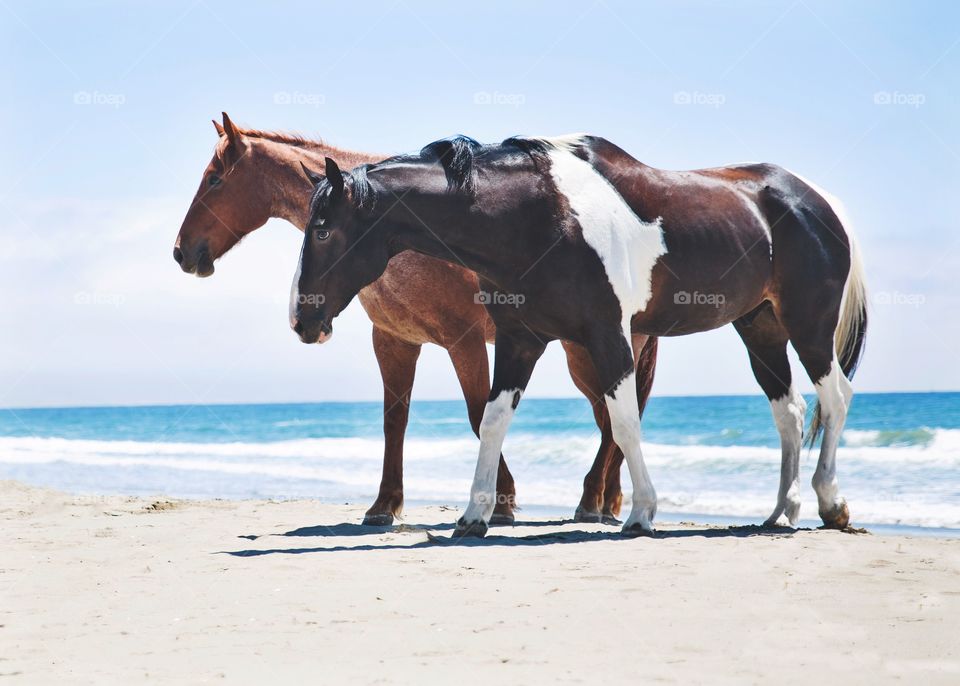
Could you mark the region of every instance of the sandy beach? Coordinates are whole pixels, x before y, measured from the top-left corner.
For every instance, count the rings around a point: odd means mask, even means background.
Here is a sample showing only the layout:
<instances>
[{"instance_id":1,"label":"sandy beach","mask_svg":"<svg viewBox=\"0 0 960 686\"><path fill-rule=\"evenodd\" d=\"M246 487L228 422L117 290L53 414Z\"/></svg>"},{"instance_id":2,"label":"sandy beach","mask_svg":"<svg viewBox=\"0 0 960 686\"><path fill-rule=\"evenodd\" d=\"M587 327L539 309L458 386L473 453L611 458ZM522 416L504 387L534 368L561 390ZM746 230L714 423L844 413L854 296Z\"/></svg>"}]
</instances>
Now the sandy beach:
<instances>
[{"instance_id":1,"label":"sandy beach","mask_svg":"<svg viewBox=\"0 0 960 686\"><path fill-rule=\"evenodd\" d=\"M803 530L725 529L694 524L663 525L656 539L621 540L612 527L540 520L495 530L483 541L455 542L448 537L457 511L439 507L412 509L401 526L385 529L358 526L363 507L322 505L312 501L181 501L116 497L77 497L7 482L0 484L0 516L5 539L0 572L0 674L6 683L177 683L294 681L336 683L541 682L799 683L826 676L834 683L918 682L955 684L960 677L960 541Z\"/></svg>"}]
</instances>

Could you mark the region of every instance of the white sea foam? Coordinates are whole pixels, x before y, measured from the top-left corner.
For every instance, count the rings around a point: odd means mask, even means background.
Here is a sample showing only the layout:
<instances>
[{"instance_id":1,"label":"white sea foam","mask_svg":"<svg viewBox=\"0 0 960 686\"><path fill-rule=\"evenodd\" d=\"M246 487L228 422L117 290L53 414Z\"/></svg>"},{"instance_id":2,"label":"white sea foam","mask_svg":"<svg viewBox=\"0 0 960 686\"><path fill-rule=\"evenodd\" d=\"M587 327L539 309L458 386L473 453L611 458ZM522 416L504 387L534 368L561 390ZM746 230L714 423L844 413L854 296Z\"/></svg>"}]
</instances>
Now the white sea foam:
<instances>
[{"instance_id":1,"label":"white sea foam","mask_svg":"<svg viewBox=\"0 0 960 686\"><path fill-rule=\"evenodd\" d=\"M29 437L0 437L0 475L69 490L91 491L122 492L134 483L141 492L165 492L171 495L207 494L228 497L274 497L310 495L363 502L375 495L380 477L384 441L372 438L326 438L257 443L197 443L79 440ZM839 457L840 480L858 522L960 527L960 430L923 429L930 433L901 436L883 432L847 431ZM772 510L779 470L780 450L764 447L679 445L644 444L645 456L661 498L660 511L763 518ZM592 462L599 443L597 435L518 435L509 436L504 450L516 479L520 503L573 508L579 499L582 478ZM405 486L407 500L459 502L467 496L479 442L473 437L450 439L409 438L405 446ZM816 503L811 489L805 487L802 516L816 518ZM816 452L804 453L802 468L808 481L816 461Z\"/></svg>"}]
</instances>

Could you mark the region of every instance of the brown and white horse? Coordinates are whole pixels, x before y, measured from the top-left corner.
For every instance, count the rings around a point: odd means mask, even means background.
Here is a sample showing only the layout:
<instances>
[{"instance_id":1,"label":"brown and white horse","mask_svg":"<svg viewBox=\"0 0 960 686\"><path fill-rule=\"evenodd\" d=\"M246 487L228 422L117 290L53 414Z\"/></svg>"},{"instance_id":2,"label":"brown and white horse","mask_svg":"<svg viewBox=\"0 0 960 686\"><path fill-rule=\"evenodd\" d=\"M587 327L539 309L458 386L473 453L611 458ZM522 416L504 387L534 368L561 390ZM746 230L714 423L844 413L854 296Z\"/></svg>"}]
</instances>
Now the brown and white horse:
<instances>
[{"instance_id":1,"label":"brown and white horse","mask_svg":"<svg viewBox=\"0 0 960 686\"><path fill-rule=\"evenodd\" d=\"M651 532L658 501L641 452L634 358L644 337L686 335L733 323L747 347L755 376L769 399L782 443L781 482L771 524L784 513L793 525L799 513L799 463L805 404L792 383L786 344L792 344L817 391L820 411L812 434L824 433L813 484L825 526L846 528L850 513L836 481L836 450L852 396L850 379L862 353L866 327L864 279L852 235L828 196L795 175L773 165L757 164L687 172L653 170L603 138L579 135L553 139L513 139L485 147L465 137L437 141L415 155L397 157L344 175L333 160L326 160L325 179L305 169L316 186L291 300L291 326L305 343L321 342L332 336L332 322L363 286L380 276L396 254L411 249L443 259L457 259L480 275L480 288L516 297L486 305L496 325L495 377L480 427L481 446L470 501L454 535L484 535L493 508L497 459L509 425L535 365L550 340L565 339L586 347L604 389L615 441L625 454L633 486L631 513L623 528L628 536Z\"/></svg>"},{"instance_id":2,"label":"brown and white horse","mask_svg":"<svg viewBox=\"0 0 960 686\"><path fill-rule=\"evenodd\" d=\"M379 278L359 291L360 300L373 325L373 344L384 384L384 450L383 473L378 496L366 514L365 524L390 524L403 507L403 441L409 415L410 394L421 345L429 342L447 349L466 400L470 423L477 434L489 391L489 373L485 343L493 341L494 325L478 298L477 275L461 266L410 251L398 256ZM248 234L262 226L271 217L283 218L303 231L309 217L310 184L303 174L301 164L322 166L327 155L347 167L381 160L383 156L344 150L316 141L286 134L238 128L224 112L222 125L213 121L220 138L184 220L174 247L174 257L185 272L209 277L214 271L214 263ZM614 521L621 507L620 470L622 455L613 441L610 422L602 399L605 391L584 348L564 342L571 378L591 403L601 434L601 447L585 480L583 494L576 518L585 521ZM641 412L651 388L656 362L656 338L652 338L642 349L637 369L637 399ZM514 483L506 464L501 459L497 479L497 492L501 494L494 512L495 521L505 522L513 520Z\"/></svg>"}]
</instances>

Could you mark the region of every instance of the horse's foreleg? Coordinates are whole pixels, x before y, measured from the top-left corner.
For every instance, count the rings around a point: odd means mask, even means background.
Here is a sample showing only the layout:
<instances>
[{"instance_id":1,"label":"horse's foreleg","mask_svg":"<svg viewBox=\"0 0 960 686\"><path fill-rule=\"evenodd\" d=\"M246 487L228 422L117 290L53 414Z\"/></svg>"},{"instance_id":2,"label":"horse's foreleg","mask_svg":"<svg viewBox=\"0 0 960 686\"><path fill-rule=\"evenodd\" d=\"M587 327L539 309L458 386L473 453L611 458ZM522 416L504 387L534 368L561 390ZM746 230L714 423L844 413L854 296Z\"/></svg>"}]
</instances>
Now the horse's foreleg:
<instances>
[{"instance_id":1,"label":"horse's foreleg","mask_svg":"<svg viewBox=\"0 0 960 686\"><path fill-rule=\"evenodd\" d=\"M477 331L476 335L468 334L447 350L456 371L467 406L469 419L474 433L479 437L481 423L490 389L489 371L485 341L482 332ZM501 454L499 461L496 490L497 494L496 503L490 524L513 524L516 497L514 480Z\"/></svg>"},{"instance_id":2,"label":"horse's foreleg","mask_svg":"<svg viewBox=\"0 0 960 686\"><path fill-rule=\"evenodd\" d=\"M637 399L641 421L654 382L658 345L658 338L634 335L632 342L635 360ZM620 522L617 518L620 513L622 502L622 492L620 482L620 472L624 457L622 452L618 447L611 455L607 464L604 494L603 517L604 523L619 524Z\"/></svg>"},{"instance_id":3,"label":"horse's foreleg","mask_svg":"<svg viewBox=\"0 0 960 686\"><path fill-rule=\"evenodd\" d=\"M628 535L651 534L657 506L657 498L641 452L640 443L640 421L633 353L631 349L629 326L627 321L621 331L599 335L588 347L599 377L606 390L606 403L610 416L613 438L621 449L628 466L633 488L631 512L622 531Z\"/></svg>"},{"instance_id":4,"label":"horse's foreleg","mask_svg":"<svg viewBox=\"0 0 960 686\"><path fill-rule=\"evenodd\" d=\"M403 445L409 413L410 396L421 346L407 343L374 326L373 333L373 345L382 376L384 391L384 422L383 427L385 442L382 477L377 499L365 514L364 525L390 525L403 508Z\"/></svg>"},{"instance_id":5,"label":"horse's foreleg","mask_svg":"<svg viewBox=\"0 0 960 686\"><path fill-rule=\"evenodd\" d=\"M497 332L493 383L480 425L480 451L468 505L453 534L456 537L485 535L488 523L496 505L496 487L498 468L503 441L519 401L537 361L543 353L546 343L529 332L514 335L505 333L500 326Z\"/></svg>"}]
</instances>

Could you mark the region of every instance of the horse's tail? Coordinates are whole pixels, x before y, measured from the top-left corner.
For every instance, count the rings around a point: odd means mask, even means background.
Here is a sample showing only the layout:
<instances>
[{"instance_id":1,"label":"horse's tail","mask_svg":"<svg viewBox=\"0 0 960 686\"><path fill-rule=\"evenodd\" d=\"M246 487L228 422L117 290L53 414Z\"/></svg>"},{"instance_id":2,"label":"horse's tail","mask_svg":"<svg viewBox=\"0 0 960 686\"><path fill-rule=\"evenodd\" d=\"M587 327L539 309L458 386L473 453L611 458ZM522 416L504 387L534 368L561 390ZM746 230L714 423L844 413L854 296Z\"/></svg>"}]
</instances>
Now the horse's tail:
<instances>
[{"instance_id":1,"label":"horse's tail","mask_svg":"<svg viewBox=\"0 0 960 686\"><path fill-rule=\"evenodd\" d=\"M839 318L834 337L836 354L846 379L852 379L861 360L864 351L867 326L867 294L864 270L857 240L839 202L834 198L817 189L834 210L846 231L850 248L850 268L842 298ZM808 446L813 446L823 429L821 420L820 403L816 402L811 422L805 441Z\"/></svg>"}]
</instances>

